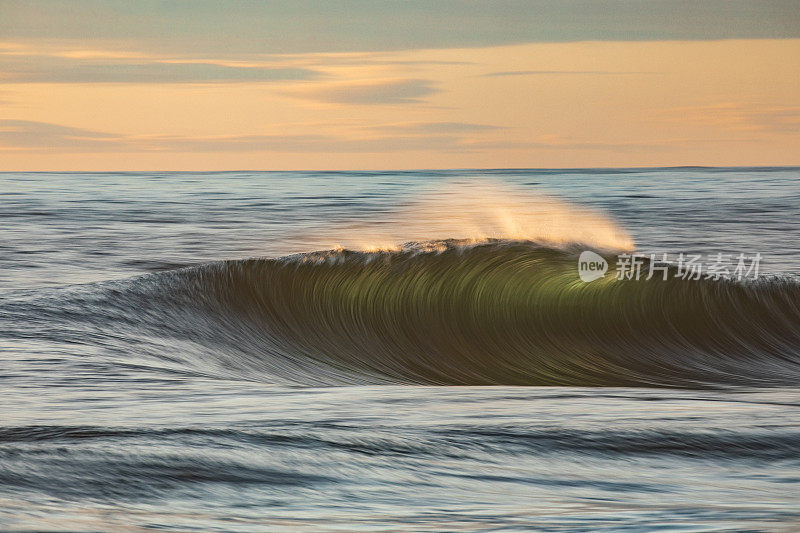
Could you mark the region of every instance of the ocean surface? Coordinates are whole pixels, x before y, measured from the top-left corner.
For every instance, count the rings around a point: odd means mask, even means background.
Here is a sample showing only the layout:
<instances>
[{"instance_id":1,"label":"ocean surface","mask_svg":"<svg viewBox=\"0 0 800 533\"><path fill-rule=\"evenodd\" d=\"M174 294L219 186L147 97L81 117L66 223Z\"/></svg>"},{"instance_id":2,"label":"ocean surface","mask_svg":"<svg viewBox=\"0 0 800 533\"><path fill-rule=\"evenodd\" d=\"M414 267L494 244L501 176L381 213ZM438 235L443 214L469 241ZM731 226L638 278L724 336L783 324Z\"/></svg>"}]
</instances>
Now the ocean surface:
<instances>
[{"instance_id":1,"label":"ocean surface","mask_svg":"<svg viewBox=\"0 0 800 533\"><path fill-rule=\"evenodd\" d=\"M476 170L377 172L71 173L1 173L0 191L0 529L47 531L306 531L800 531L800 168L689 168L654 169ZM586 283L579 276L579 257L588 250L606 267L605 275ZM686 268L691 255L702 270Z\"/></svg>"}]
</instances>

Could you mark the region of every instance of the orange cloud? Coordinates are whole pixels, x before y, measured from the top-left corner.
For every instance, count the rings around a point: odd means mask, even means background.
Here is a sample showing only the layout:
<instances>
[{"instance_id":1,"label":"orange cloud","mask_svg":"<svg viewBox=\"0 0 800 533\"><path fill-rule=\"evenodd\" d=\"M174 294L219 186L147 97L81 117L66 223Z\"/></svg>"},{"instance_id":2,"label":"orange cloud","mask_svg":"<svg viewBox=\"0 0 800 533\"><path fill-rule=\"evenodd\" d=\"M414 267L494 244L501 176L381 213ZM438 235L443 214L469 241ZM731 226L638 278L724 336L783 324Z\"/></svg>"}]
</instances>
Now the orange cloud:
<instances>
[{"instance_id":1,"label":"orange cloud","mask_svg":"<svg viewBox=\"0 0 800 533\"><path fill-rule=\"evenodd\" d=\"M440 91L432 80L420 79L379 79L375 80L360 80L335 83L298 89L288 94L298 97L327 103L342 104L367 105L406 104L419 102L422 98L436 93Z\"/></svg>"}]
</instances>

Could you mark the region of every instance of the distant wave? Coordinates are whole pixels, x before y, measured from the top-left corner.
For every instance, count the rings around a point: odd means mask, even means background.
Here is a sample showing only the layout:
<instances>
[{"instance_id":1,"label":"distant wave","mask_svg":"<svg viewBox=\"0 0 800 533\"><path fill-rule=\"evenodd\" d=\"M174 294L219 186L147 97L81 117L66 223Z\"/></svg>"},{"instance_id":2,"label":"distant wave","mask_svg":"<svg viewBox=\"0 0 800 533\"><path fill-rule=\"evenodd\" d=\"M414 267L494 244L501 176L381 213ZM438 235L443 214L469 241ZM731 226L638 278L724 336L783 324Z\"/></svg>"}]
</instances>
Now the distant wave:
<instances>
[{"instance_id":1,"label":"distant wave","mask_svg":"<svg viewBox=\"0 0 800 533\"><path fill-rule=\"evenodd\" d=\"M271 259L228 261L143 276L132 280L85 288L59 302L59 309L50 311L76 323L74 342L86 342L87 336L134 365L156 357L164 368L230 378L309 385L353 384L526 385L710 387L732 385L765 386L797 385L800 372L800 288L795 281L775 279L750 283L681 280L617 281L611 276L585 285L577 278L577 249L555 249L527 241L490 240L480 244L441 241L409 245L398 251L357 252L338 249Z\"/></svg>"}]
</instances>

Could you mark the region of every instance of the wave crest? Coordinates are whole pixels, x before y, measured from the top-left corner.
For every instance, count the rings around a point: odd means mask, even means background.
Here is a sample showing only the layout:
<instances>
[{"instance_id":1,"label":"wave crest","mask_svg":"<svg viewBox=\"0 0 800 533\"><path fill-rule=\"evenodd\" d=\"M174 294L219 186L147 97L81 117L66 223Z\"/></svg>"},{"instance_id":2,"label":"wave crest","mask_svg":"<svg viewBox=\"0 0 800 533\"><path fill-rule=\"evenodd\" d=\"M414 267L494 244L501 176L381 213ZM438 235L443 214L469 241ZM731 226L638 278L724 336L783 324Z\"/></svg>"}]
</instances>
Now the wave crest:
<instances>
[{"instance_id":1,"label":"wave crest","mask_svg":"<svg viewBox=\"0 0 800 533\"><path fill-rule=\"evenodd\" d=\"M440 185L406 205L395 208L377 220L318 229L319 236L303 240L315 243L319 248L344 249L367 251L397 251L403 249L398 243L413 241L417 242L456 239L476 244L495 239L535 241L551 247L564 247L576 243L611 251L630 251L634 249L634 242L630 235L604 214L549 196L514 187L503 183L481 180L477 181L455 181Z\"/></svg>"}]
</instances>

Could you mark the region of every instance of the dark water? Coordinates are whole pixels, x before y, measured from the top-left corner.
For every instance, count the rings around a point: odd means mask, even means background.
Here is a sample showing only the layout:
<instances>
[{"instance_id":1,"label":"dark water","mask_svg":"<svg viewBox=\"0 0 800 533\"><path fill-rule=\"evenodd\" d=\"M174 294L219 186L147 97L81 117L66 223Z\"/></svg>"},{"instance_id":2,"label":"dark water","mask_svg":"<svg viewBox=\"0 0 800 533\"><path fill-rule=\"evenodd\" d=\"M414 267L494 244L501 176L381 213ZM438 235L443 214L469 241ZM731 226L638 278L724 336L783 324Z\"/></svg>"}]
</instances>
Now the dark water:
<instances>
[{"instance_id":1,"label":"dark water","mask_svg":"<svg viewBox=\"0 0 800 533\"><path fill-rule=\"evenodd\" d=\"M317 530L797 531L800 519L800 169L681 169L633 170L383 172L341 173L1 174L0 192L0 528L19 530ZM633 245L643 254L762 254L757 280L678 279L670 265L670 280L578 280L577 257L585 248L597 251L610 262Z\"/></svg>"}]
</instances>

